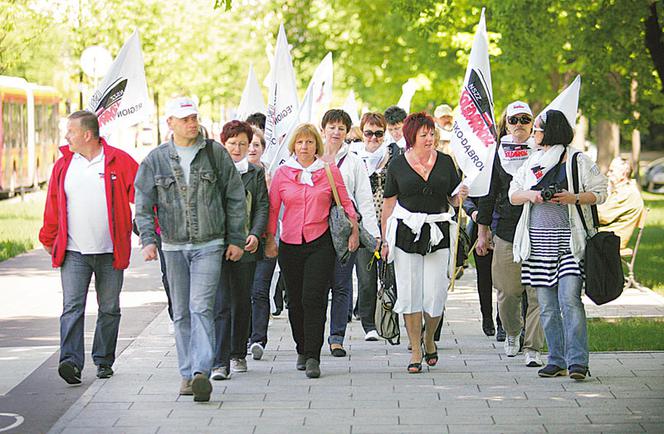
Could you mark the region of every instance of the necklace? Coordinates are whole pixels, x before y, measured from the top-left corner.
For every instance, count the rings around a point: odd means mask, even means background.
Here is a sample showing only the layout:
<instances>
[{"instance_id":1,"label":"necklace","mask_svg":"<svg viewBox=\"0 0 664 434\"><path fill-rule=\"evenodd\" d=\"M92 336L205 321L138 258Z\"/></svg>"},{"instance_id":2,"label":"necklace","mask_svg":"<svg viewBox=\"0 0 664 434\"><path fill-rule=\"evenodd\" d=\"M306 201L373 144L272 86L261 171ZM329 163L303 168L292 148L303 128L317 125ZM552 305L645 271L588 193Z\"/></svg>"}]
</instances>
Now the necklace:
<instances>
[{"instance_id":1,"label":"necklace","mask_svg":"<svg viewBox=\"0 0 664 434\"><path fill-rule=\"evenodd\" d=\"M421 175L425 179L432 168L433 164L432 160L434 159L436 155L434 152L430 152L424 163L422 161L413 151L407 151L410 153L412 152L411 157L411 164L417 173Z\"/></svg>"}]
</instances>

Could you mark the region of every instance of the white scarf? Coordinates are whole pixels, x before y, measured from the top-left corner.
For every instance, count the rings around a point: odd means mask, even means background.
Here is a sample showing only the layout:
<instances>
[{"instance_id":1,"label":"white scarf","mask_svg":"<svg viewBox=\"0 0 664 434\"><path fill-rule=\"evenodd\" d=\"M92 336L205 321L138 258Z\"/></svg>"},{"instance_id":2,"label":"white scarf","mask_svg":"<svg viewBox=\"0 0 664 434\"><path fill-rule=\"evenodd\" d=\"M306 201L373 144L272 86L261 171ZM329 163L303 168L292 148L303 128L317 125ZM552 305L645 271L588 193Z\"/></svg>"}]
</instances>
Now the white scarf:
<instances>
[{"instance_id":1,"label":"white scarf","mask_svg":"<svg viewBox=\"0 0 664 434\"><path fill-rule=\"evenodd\" d=\"M237 162L234 162L236 168L240 174L243 174L247 172L249 167L249 163L247 157L246 157L241 160Z\"/></svg>"},{"instance_id":2,"label":"white scarf","mask_svg":"<svg viewBox=\"0 0 664 434\"><path fill-rule=\"evenodd\" d=\"M566 148L565 146L555 145L557 146L552 146L547 149L542 148L534 150L526 163L528 167L524 184L524 189L529 190L539 182L552 168L556 166L559 161L562 154Z\"/></svg>"},{"instance_id":3,"label":"white scarf","mask_svg":"<svg viewBox=\"0 0 664 434\"><path fill-rule=\"evenodd\" d=\"M314 185L312 178L312 173L316 171L324 168L324 162L316 157L314 162L308 167L303 167L297 160L295 156L291 156L284 164L289 167L302 171L299 182L313 187Z\"/></svg>"},{"instance_id":4,"label":"white scarf","mask_svg":"<svg viewBox=\"0 0 664 434\"><path fill-rule=\"evenodd\" d=\"M498 150L501 166L513 178L517 171L530 156L535 143L530 137L525 143L516 143L512 135L507 135L501 138Z\"/></svg>"},{"instance_id":5,"label":"white scarf","mask_svg":"<svg viewBox=\"0 0 664 434\"><path fill-rule=\"evenodd\" d=\"M383 169L379 167L385 157L387 153L388 148L386 143L383 143L379 148L372 152L368 151L365 148L357 153L361 157L365 164L370 177L374 173L379 172Z\"/></svg>"},{"instance_id":6,"label":"white scarf","mask_svg":"<svg viewBox=\"0 0 664 434\"><path fill-rule=\"evenodd\" d=\"M453 219L455 213L452 207L448 208L450 212L434 214L411 212L401 206L399 202L397 201L392 213L387 221L386 228L386 241L388 244L388 253L387 262L390 263L394 261L394 253L396 246L396 235L398 224L398 220L402 220L415 236L414 242L419 240L422 227L427 223L430 227L430 233L429 248L437 245L443 240L444 235L436 223L437 222L449 222L449 234L456 234L457 228L457 224ZM450 253L447 266L448 275L451 279L450 270L456 269L452 263L454 255ZM450 236L450 252L454 252L456 248L456 236Z\"/></svg>"}]
</instances>

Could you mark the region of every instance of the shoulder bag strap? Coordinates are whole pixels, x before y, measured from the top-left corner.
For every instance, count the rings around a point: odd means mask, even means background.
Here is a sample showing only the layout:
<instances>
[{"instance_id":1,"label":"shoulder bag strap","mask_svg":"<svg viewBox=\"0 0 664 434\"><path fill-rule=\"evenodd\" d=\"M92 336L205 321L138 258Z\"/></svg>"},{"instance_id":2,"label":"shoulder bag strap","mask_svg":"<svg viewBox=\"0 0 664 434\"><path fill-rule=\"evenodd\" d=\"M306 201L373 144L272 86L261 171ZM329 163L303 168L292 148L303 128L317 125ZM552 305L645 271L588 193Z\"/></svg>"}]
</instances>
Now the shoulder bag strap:
<instances>
[{"instance_id":1,"label":"shoulder bag strap","mask_svg":"<svg viewBox=\"0 0 664 434\"><path fill-rule=\"evenodd\" d=\"M578 164L578 159L579 151L573 155L571 163L572 165L572 171L573 185L574 193L576 194L580 193L579 181ZM587 225L585 220L581 206L579 204L575 204L576 208L581 218L582 223L587 235L589 235L589 233Z\"/></svg>"},{"instance_id":2,"label":"shoulder bag strap","mask_svg":"<svg viewBox=\"0 0 664 434\"><path fill-rule=\"evenodd\" d=\"M341 206L340 200L334 179L330 168L328 163L325 163L325 169L330 186L334 197L335 202L337 206Z\"/></svg>"},{"instance_id":3,"label":"shoulder bag strap","mask_svg":"<svg viewBox=\"0 0 664 434\"><path fill-rule=\"evenodd\" d=\"M215 159L214 156L213 148L212 146L213 140L209 139L205 139L206 142L205 149L208 159L212 167L213 171L218 176L218 172Z\"/></svg>"}]
</instances>

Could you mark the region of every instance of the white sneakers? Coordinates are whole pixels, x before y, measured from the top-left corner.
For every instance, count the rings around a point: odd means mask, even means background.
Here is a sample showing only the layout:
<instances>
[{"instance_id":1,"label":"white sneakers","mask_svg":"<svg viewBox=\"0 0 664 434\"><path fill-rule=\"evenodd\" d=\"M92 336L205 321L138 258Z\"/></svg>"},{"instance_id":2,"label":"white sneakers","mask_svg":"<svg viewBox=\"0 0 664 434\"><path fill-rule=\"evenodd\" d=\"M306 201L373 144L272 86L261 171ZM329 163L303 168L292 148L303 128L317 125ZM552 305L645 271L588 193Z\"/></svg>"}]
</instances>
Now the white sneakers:
<instances>
[{"instance_id":1,"label":"white sneakers","mask_svg":"<svg viewBox=\"0 0 664 434\"><path fill-rule=\"evenodd\" d=\"M366 341L377 341L379 340L379 336L376 330L372 330L368 332L367 332L364 339Z\"/></svg>"},{"instance_id":2,"label":"white sneakers","mask_svg":"<svg viewBox=\"0 0 664 434\"><path fill-rule=\"evenodd\" d=\"M210 378L213 380L227 380L231 378L231 374L227 367L219 367L214 369L213 368L212 373Z\"/></svg>"},{"instance_id":3,"label":"white sneakers","mask_svg":"<svg viewBox=\"0 0 664 434\"><path fill-rule=\"evenodd\" d=\"M539 351L527 350L529 351L525 351L525 358L526 366L531 367L541 367L543 364L540 356L540 352Z\"/></svg>"},{"instance_id":4,"label":"white sneakers","mask_svg":"<svg viewBox=\"0 0 664 434\"><path fill-rule=\"evenodd\" d=\"M252 358L255 360L261 360L262 356L263 356L264 350L261 344L257 342L253 342L255 343L252 343L249 349L250 353L252 354Z\"/></svg>"},{"instance_id":5,"label":"white sneakers","mask_svg":"<svg viewBox=\"0 0 664 434\"><path fill-rule=\"evenodd\" d=\"M247 362L245 358L240 358L242 359L231 359L230 363L231 365L231 372L240 373L247 372Z\"/></svg>"},{"instance_id":6,"label":"white sneakers","mask_svg":"<svg viewBox=\"0 0 664 434\"><path fill-rule=\"evenodd\" d=\"M505 354L509 357L514 357L518 354L520 345L520 333L519 335L513 336L508 335L506 339L504 344Z\"/></svg>"}]
</instances>

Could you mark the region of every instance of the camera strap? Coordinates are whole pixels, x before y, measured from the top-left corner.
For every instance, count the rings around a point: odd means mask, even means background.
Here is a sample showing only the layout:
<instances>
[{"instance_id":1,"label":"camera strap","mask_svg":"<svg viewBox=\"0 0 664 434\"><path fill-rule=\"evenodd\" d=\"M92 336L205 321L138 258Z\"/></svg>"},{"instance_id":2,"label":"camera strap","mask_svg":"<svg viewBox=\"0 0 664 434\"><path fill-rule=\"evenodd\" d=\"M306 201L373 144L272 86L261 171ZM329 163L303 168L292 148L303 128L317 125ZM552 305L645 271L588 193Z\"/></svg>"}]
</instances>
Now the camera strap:
<instances>
[{"instance_id":1,"label":"camera strap","mask_svg":"<svg viewBox=\"0 0 664 434\"><path fill-rule=\"evenodd\" d=\"M558 163L537 182L530 190L541 190L546 187L553 183L555 183L558 178L562 164L563 159L564 159L567 152L567 148L565 148L560 157Z\"/></svg>"}]
</instances>

